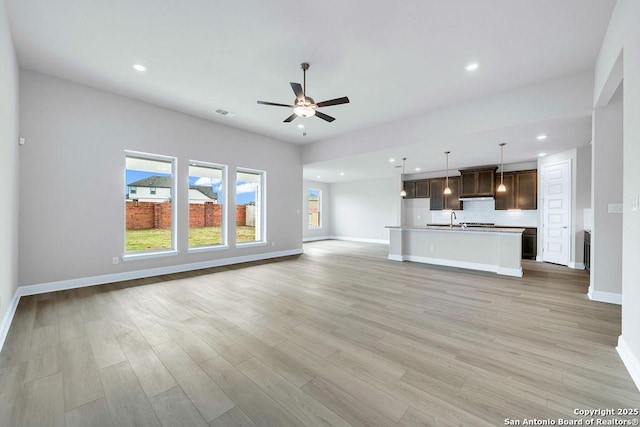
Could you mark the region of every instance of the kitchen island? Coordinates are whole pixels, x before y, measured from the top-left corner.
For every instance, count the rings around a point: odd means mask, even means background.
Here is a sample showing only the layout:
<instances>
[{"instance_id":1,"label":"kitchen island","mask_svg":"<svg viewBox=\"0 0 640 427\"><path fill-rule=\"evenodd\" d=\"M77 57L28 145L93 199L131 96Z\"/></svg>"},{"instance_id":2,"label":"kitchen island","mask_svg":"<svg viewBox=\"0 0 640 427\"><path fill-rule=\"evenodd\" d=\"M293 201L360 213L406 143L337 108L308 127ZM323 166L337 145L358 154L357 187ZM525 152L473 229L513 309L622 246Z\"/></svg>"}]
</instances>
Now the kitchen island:
<instances>
[{"instance_id":1,"label":"kitchen island","mask_svg":"<svg viewBox=\"0 0 640 427\"><path fill-rule=\"evenodd\" d=\"M386 226L390 231L390 239L388 259L396 261L410 261L454 267L494 272L498 274L518 277L522 277L521 255L522 235L524 228L476 227L464 228L460 226L446 226Z\"/></svg>"}]
</instances>

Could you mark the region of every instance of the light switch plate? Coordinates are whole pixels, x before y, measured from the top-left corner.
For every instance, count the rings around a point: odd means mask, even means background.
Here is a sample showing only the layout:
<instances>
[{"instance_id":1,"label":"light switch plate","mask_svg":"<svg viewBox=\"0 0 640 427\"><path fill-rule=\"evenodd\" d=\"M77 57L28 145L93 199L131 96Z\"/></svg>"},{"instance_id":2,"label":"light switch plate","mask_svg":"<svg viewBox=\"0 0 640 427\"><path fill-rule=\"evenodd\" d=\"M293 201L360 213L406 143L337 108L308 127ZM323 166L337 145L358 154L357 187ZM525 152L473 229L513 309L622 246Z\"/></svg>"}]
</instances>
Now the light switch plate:
<instances>
[{"instance_id":1,"label":"light switch plate","mask_svg":"<svg viewBox=\"0 0 640 427\"><path fill-rule=\"evenodd\" d=\"M623 211L623 204L608 204L608 213L622 213Z\"/></svg>"}]
</instances>

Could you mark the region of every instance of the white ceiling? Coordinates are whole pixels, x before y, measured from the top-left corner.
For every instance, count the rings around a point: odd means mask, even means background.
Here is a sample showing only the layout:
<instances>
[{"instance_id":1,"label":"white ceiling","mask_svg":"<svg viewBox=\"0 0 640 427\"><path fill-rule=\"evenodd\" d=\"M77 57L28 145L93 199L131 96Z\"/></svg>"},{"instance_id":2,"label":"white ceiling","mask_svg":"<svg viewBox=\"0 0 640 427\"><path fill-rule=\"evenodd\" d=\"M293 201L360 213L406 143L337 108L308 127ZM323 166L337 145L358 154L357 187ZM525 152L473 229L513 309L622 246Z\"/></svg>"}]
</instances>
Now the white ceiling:
<instances>
[{"instance_id":1,"label":"white ceiling","mask_svg":"<svg viewBox=\"0 0 640 427\"><path fill-rule=\"evenodd\" d=\"M275 138L299 144L321 141L494 93L592 68L616 0L410 0L401 2L325 0L321 2L278 0L215 1L209 0L162 1L154 0L6 0L20 66L153 103ZM321 109L337 119L331 124L314 117L282 123L291 112L285 108L256 105L256 99L289 104L295 99L288 82L302 82L301 61L312 64L307 74L307 93L318 101L349 95L350 104ZM572 118L553 132L570 135L563 141L548 142L569 148L583 142L585 123ZM362 155L362 164L354 157L347 159L355 174L364 174L372 159ZM503 139L527 129L505 129L483 137ZM218 107L237 114L233 117L221 117L213 112ZM476 60L481 67L469 74L463 66ZM141 74L132 69L134 63L143 63L149 70ZM296 125L303 122L307 136ZM316 173L305 170L307 178ZM533 159L538 150L530 150Z\"/></svg>"}]
</instances>

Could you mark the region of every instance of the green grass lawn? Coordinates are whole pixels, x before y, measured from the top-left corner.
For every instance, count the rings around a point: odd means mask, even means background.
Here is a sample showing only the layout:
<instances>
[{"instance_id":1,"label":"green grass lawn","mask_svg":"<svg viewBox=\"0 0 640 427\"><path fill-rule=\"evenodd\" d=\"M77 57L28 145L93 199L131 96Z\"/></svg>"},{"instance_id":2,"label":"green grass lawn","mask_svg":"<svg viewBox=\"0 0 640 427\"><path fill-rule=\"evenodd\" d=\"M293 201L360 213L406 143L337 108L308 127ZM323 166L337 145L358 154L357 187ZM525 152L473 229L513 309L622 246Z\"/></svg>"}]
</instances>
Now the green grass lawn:
<instances>
[{"instance_id":1,"label":"green grass lawn","mask_svg":"<svg viewBox=\"0 0 640 427\"><path fill-rule=\"evenodd\" d=\"M126 235L126 252L163 249L171 249L171 229L143 229L141 230L127 230ZM189 230L189 247L221 244L221 227L195 227ZM245 226L236 226L237 233L236 242L247 242L255 240L255 227Z\"/></svg>"}]
</instances>

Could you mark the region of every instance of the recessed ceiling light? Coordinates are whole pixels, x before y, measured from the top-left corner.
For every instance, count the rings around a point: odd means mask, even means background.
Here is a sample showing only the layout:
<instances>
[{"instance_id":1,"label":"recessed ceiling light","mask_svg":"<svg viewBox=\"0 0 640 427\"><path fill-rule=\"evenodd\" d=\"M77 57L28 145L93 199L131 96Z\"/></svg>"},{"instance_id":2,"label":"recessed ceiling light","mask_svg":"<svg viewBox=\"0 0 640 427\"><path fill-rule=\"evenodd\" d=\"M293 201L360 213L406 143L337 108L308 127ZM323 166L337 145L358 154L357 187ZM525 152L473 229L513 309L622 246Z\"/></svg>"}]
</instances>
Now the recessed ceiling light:
<instances>
[{"instance_id":1,"label":"recessed ceiling light","mask_svg":"<svg viewBox=\"0 0 640 427\"><path fill-rule=\"evenodd\" d=\"M396 161L395 160L394 158L390 158L389 161L390 162L392 163Z\"/></svg>"},{"instance_id":2,"label":"recessed ceiling light","mask_svg":"<svg viewBox=\"0 0 640 427\"><path fill-rule=\"evenodd\" d=\"M421 169L420 167L417 167L413 170L418 171L422 170Z\"/></svg>"},{"instance_id":3,"label":"recessed ceiling light","mask_svg":"<svg viewBox=\"0 0 640 427\"><path fill-rule=\"evenodd\" d=\"M541 134L536 137L537 140L546 140L548 136L545 134Z\"/></svg>"},{"instance_id":4,"label":"recessed ceiling light","mask_svg":"<svg viewBox=\"0 0 640 427\"><path fill-rule=\"evenodd\" d=\"M470 63L465 66L465 69L468 71L473 71L479 68L479 64L474 62L475 63Z\"/></svg>"},{"instance_id":5,"label":"recessed ceiling light","mask_svg":"<svg viewBox=\"0 0 640 427\"><path fill-rule=\"evenodd\" d=\"M316 176L317 180L318 179L322 177L319 175Z\"/></svg>"},{"instance_id":6,"label":"recessed ceiling light","mask_svg":"<svg viewBox=\"0 0 640 427\"><path fill-rule=\"evenodd\" d=\"M340 172L340 176L344 176L346 174L344 172Z\"/></svg>"},{"instance_id":7,"label":"recessed ceiling light","mask_svg":"<svg viewBox=\"0 0 640 427\"><path fill-rule=\"evenodd\" d=\"M147 69L147 67L141 64L134 64L133 67L136 71L141 72L145 72Z\"/></svg>"},{"instance_id":8,"label":"recessed ceiling light","mask_svg":"<svg viewBox=\"0 0 640 427\"><path fill-rule=\"evenodd\" d=\"M304 125L303 124L299 124L296 126L300 129L303 129L304 127Z\"/></svg>"},{"instance_id":9,"label":"recessed ceiling light","mask_svg":"<svg viewBox=\"0 0 640 427\"><path fill-rule=\"evenodd\" d=\"M546 153L542 152L538 154L539 157L543 157L546 156Z\"/></svg>"}]
</instances>

